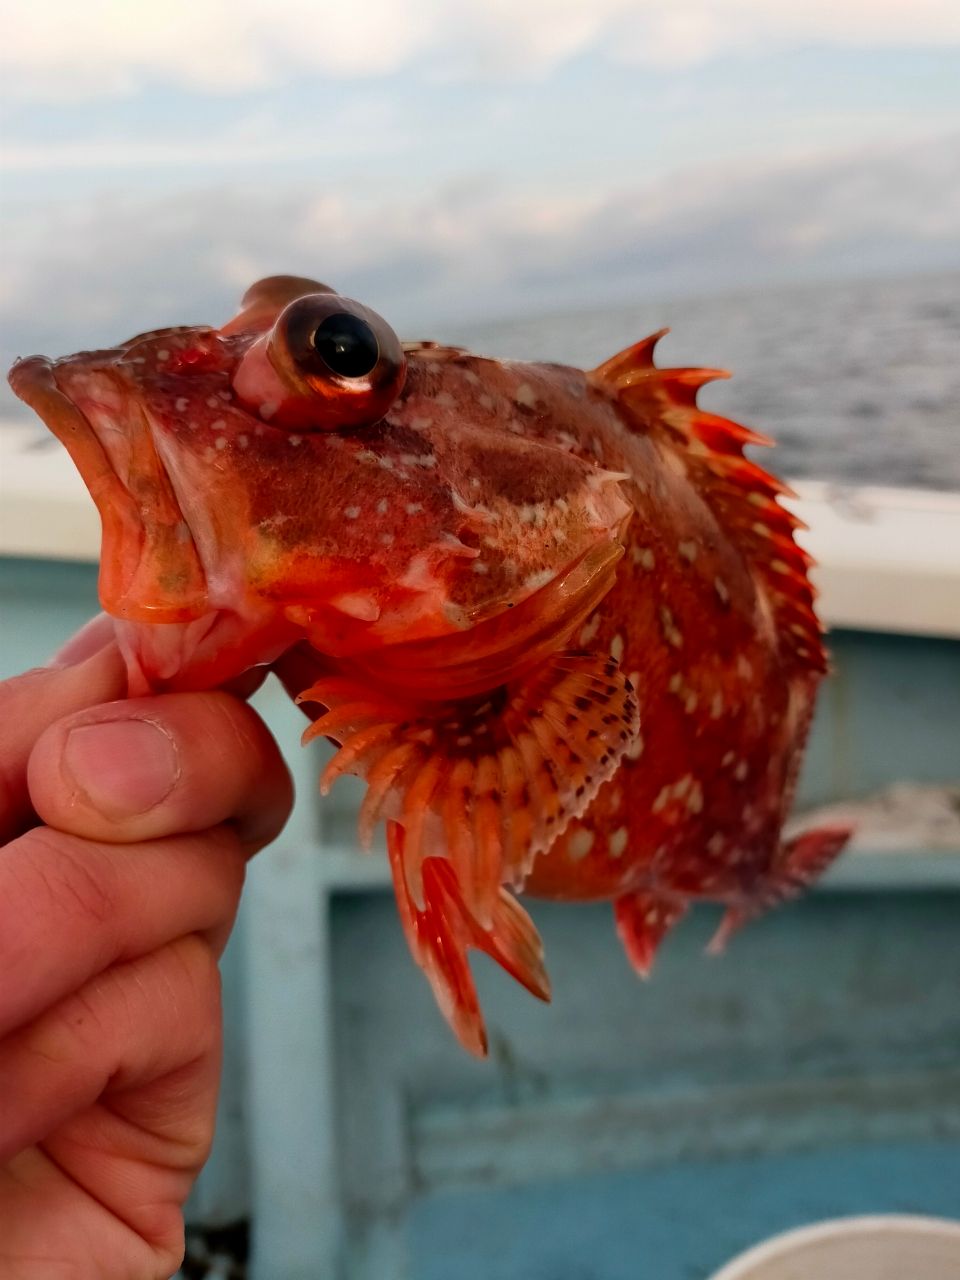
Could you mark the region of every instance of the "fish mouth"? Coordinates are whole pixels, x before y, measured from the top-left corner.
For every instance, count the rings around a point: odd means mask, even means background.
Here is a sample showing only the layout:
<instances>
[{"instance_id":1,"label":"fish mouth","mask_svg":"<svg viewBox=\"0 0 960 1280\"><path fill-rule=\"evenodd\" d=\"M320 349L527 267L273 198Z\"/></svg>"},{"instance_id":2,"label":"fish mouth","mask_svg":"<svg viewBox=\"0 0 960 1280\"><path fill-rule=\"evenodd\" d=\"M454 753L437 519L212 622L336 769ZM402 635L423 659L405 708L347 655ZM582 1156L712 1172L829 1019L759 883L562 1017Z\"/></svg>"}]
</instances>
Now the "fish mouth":
<instances>
[{"instance_id":1,"label":"fish mouth","mask_svg":"<svg viewBox=\"0 0 960 1280\"><path fill-rule=\"evenodd\" d=\"M7 379L16 395L34 411L68 451L99 511L102 528L99 592L103 607L114 616L132 621L185 622L201 617L209 608L205 577L194 542L136 399L109 368L109 361L123 355L120 349L84 354L85 366L94 360L97 374L113 403L97 407L92 397L85 410L68 387L74 376L71 358L55 362L41 355L18 360ZM130 491L135 483L137 496Z\"/></svg>"}]
</instances>

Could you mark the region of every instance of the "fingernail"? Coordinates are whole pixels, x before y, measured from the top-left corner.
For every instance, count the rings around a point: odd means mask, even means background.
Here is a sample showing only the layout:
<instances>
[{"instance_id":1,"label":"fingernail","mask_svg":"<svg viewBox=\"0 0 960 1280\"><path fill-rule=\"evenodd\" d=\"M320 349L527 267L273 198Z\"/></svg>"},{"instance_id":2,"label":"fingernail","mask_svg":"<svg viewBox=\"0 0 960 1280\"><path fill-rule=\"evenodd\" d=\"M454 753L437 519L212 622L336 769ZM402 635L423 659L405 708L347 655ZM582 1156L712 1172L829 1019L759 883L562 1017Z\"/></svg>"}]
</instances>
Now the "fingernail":
<instances>
[{"instance_id":1,"label":"fingernail","mask_svg":"<svg viewBox=\"0 0 960 1280\"><path fill-rule=\"evenodd\" d=\"M161 802L170 792L179 778L180 764L175 741L161 728L150 720L129 719L78 726L70 731L64 749L63 761L66 770L77 789L91 806L107 817L120 818L145 813Z\"/></svg>"}]
</instances>

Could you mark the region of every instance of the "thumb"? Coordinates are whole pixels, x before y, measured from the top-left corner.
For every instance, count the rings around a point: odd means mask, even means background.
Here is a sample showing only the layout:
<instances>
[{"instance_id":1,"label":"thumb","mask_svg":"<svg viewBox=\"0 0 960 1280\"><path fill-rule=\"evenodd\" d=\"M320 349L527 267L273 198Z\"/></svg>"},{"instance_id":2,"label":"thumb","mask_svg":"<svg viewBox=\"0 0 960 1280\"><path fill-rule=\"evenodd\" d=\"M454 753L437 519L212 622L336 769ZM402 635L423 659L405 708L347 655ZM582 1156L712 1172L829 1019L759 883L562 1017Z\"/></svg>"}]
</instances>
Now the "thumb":
<instances>
[{"instance_id":1,"label":"thumb","mask_svg":"<svg viewBox=\"0 0 960 1280\"><path fill-rule=\"evenodd\" d=\"M123 697L127 690L124 664L116 646L111 643L76 665L54 668L39 668L0 683L0 843L4 843L29 827L34 819L27 786L27 763L34 745L46 728L65 715Z\"/></svg>"}]
</instances>

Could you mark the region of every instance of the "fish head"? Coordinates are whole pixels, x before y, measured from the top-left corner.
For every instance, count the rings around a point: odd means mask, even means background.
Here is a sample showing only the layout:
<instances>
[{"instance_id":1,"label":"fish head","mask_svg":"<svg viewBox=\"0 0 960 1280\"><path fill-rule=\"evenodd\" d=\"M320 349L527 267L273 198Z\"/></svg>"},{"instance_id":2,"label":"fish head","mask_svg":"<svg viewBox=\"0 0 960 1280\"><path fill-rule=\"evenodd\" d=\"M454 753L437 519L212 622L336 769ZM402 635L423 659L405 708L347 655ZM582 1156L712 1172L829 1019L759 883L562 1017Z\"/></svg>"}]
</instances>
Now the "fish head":
<instances>
[{"instance_id":1,"label":"fish head","mask_svg":"<svg viewBox=\"0 0 960 1280\"><path fill-rule=\"evenodd\" d=\"M517 433L512 413L524 399L508 366L430 343L402 343L379 314L315 281L285 276L265 279L246 292L237 316L221 328L186 326L143 333L113 348L52 360L36 355L15 364L10 383L67 447L100 511L103 528L100 591L103 608L125 623L128 649L138 649L148 683L187 687L228 677L304 638L332 658L373 656L398 646L471 637L472 652L513 652L543 609L522 607L532 599L566 622L609 576L631 508L612 474L564 449Z\"/></svg>"}]
</instances>

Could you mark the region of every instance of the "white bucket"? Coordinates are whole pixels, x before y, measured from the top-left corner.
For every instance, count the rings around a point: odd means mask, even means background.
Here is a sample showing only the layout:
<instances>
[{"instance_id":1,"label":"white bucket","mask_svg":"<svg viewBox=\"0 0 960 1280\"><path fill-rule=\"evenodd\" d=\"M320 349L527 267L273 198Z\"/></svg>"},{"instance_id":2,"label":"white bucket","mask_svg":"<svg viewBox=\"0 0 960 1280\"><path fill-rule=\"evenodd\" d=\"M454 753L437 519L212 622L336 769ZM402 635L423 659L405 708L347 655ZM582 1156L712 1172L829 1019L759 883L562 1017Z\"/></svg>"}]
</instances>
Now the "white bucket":
<instances>
[{"instance_id":1,"label":"white bucket","mask_svg":"<svg viewBox=\"0 0 960 1280\"><path fill-rule=\"evenodd\" d=\"M826 1221L779 1235L745 1252L714 1274L709 1280L960 1280L960 1222L916 1216L882 1215Z\"/></svg>"}]
</instances>

